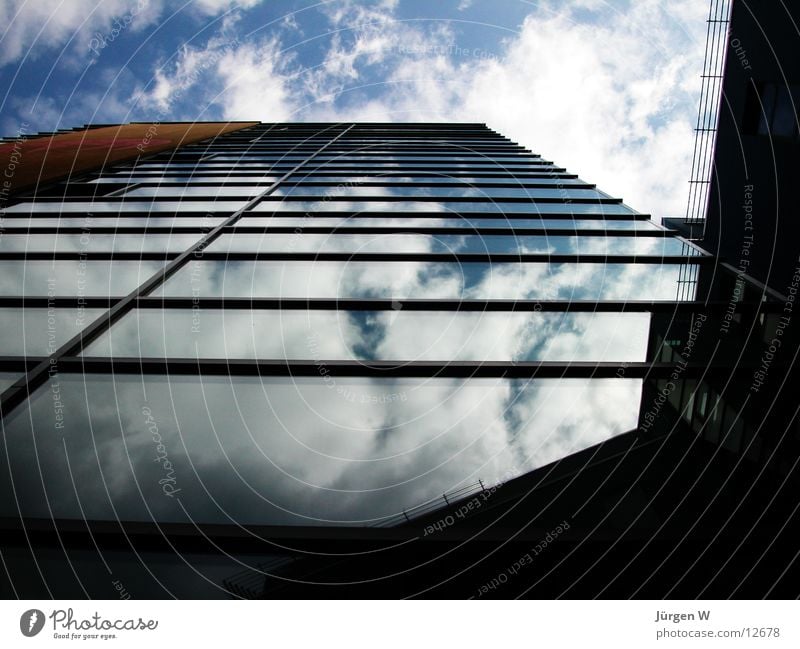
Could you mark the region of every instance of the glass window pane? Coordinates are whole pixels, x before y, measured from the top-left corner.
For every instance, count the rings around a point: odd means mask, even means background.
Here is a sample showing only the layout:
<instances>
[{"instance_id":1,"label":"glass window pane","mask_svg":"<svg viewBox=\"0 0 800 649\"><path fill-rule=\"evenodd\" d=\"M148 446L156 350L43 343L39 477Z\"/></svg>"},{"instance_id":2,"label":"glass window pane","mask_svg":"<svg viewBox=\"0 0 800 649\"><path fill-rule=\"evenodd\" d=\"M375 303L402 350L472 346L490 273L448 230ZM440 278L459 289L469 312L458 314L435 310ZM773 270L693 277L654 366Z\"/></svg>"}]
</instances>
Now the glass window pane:
<instances>
[{"instance_id":1,"label":"glass window pane","mask_svg":"<svg viewBox=\"0 0 800 649\"><path fill-rule=\"evenodd\" d=\"M259 186L179 186L141 187L125 192L125 197L146 197L181 198L185 196L234 197L251 197L263 193L270 185L263 185Z\"/></svg>"},{"instance_id":2,"label":"glass window pane","mask_svg":"<svg viewBox=\"0 0 800 649\"><path fill-rule=\"evenodd\" d=\"M402 201L387 202L383 201L338 201L326 200L308 201L282 201L264 200L253 207L252 212L328 212L332 211L347 212L434 212L467 213L497 213L501 214L522 213L545 214L635 214L635 211L623 204L535 203L470 202Z\"/></svg>"},{"instance_id":3,"label":"glass window pane","mask_svg":"<svg viewBox=\"0 0 800 649\"><path fill-rule=\"evenodd\" d=\"M489 313L425 311L247 310L138 309L125 316L83 352L86 356L259 359L393 361L598 361L642 362L646 356L650 317L648 313Z\"/></svg>"},{"instance_id":4,"label":"glass window pane","mask_svg":"<svg viewBox=\"0 0 800 649\"><path fill-rule=\"evenodd\" d=\"M283 154L261 155L254 153L245 153L234 155L217 155L213 158L214 162L250 162L259 161L280 163L281 162L290 163L294 165L308 158L311 152L300 154Z\"/></svg>"},{"instance_id":5,"label":"glass window pane","mask_svg":"<svg viewBox=\"0 0 800 649\"><path fill-rule=\"evenodd\" d=\"M301 173L319 173L323 174L336 172L375 173L401 172L404 176L413 173L458 174L489 173L501 175L556 174L566 172L563 168L549 164L527 165L495 165L471 163L458 164L448 163L366 163L361 161L346 163L316 163L312 162L303 165ZM209 172L223 173L249 170L254 171L264 171L273 174L282 174L293 170L298 166L293 161L275 163L260 161L256 162L217 163L211 162L198 164L180 163L156 163L136 166L133 171L138 172L151 172L162 174ZM131 174L128 170L119 174Z\"/></svg>"},{"instance_id":6,"label":"glass window pane","mask_svg":"<svg viewBox=\"0 0 800 649\"><path fill-rule=\"evenodd\" d=\"M64 343L104 313L106 309L86 308L60 308L0 308L0 355L11 356L46 356L52 354Z\"/></svg>"},{"instance_id":7,"label":"glass window pane","mask_svg":"<svg viewBox=\"0 0 800 649\"><path fill-rule=\"evenodd\" d=\"M53 407L52 385L47 383L5 420L5 444L0 446L0 516L12 517L177 522L200 524L371 525L469 485L496 484L636 427L642 382L625 379L595 380L419 379L203 377L55 375L61 402L70 405L68 418Z\"/></svg>"},{"instance_id":8,"label":"glass window pane","mask_svg":"<svg viewBox=\"0 0 800 649\"><path fill-rule=\"evenodd\" d=\"M216 163L212 162L194 163L178 163L174 162L164 163L150 163L137 165L133 170L135 172L144 171L168 173L190 173L210 171L220 173L237 170L254 169L269 171L276 173L280 170L281 174L293 169L298 165L293 161L286 161L282 163L274 164L263 162L240 162L232 163L228 162ZM128 174L130 170L119 173Z\"/></svg>"},{"instance_id":9,"label":"glass window pane","mask_svg":"<svg viewBox=\"0 0 800 649\"><path fill-rule=\"evenodd\" d=\"M500 176L496 177L480 177L460 176L456 177L436 174L432 172L428 175L398 176L379 175L375 176L336 176L320 174L306 174L302 170L290 177L290 182L325 182L335 186L355 187L367 183L379 183L389 185L415 183L420 184L429 183L462 185L467 187L471 185L492 184L500 184L512 186L518 186L526 184L579 185L587 183L579 178L563 178L556 175L533 178ZM309 191L315 185L306 185ZM250 182L246 177L242 177L244 182Z\"/></svg>"},{"instance_id":10,"label":"glass window pane","mask_svg":"<svg viewBox=\"0 0 800 649\"><path fill-rule=\"evenodd\" d=\"M155 295L186 297L251 297L411 299L492 299L625 300L678 300L679 264L514 263L391 261L376 262L294 261L228 261L191 261L156 290ZM682 299L693 299L693 289L682 294Z\"/></svg>"},{"instance_id":11,"label":"glass window pane","mask_svg":"<svg viewBox=\"0 0 800 649\"><path fill-rule=\"evenodd\" d=\"M505 166L501 163L496 165L472 163L457 164L453 163L396 163L358 162L305 163L299 173L321 173L344 172L367 173L400 173L407 175L419 172L433 172L444 175L453 174L503 173L507 176L519 174L547 174L557 172L564 172L563 168L545 164L535 165L511 165ZM274 171L279 169L290 171L292 166L277 166L273 167L260 167ZM260 165L245 163L237 166L257 167Z\"/></svg>"},{"instance_id":12,"label":"glass window pane","mask_svg":"<svg viewBox=\"0 0 800 649\"><path fill-rule=\"evenodd\" d=\"M202 238L202 234L98 234L86 232L82 234L6 234L0 238L0 252L72 252L81 253L104 252L182 252Z\"/></svg>"},{"instance_id":13,"label":"glass window pane","mask_svg":"<svg viewBox=\"0 0 800 649\"><path fill-rule=\"evenodd\" d=\"M783 84L779 84L776 89L775 106L772 124L772 132L773 136L789 137L793 136L795 132L795 127L798 117L795 108L792 103L792 98L789 88Z\"/></svg>"},{"instance_id":14,"label":"glass window pane","mask_svg":"<svg viewBox=\"0 0 800 649\"><path fill-rule=\"evenodd\" d=\"M255 185L270 185L281 176L276 175L264 176L221 175L217 176L187 175L172 175L156 176L144 174L140 175L131 175L121 179L118 175L106 176L89 181L89 183L104 184L118 184L127 182L134 183L140 182L147 183L217 183L240 182L249 183Z\"/></svg>"},{"instance_id":15,"label":"glass window pane","mask_svg":"<svg viewBox=\"0 0 800 649\"><path fill-rule=\"evenodd\" d=\"M162 262L152 261L61 260L57 261L8 261L0 260L0 295L7 296L29 295L34 296L124 296L146 280L162 267Z\"/></svg>"},{"instance_id":16,"label":"glass window pane","mask_svg":"<svg viewBox=\"0 0 800 649\"><path fill-rule=\"evenodd\" d=\"M591 229L624 230L641 230L650 231L662 229L650 220L592 219L487 218L461 217L404 217L400 218L384 217L379 218L356 215L325 217L316 216L290 217L272 217L267 215L251 216L244 215L233 225L238 226L284 227L375 227L452 228L466 229L481 228L505 228L568 229L582 230Z\"/></svg>"},{"instance_id":17,"label":"glass window pane","mask_svg":"<svg viewBox=\"0 0 800 649\"><path fill-rule=\"evenodd\" d=\"M415 166L421 163L427 165L438 162L442 167L465 164L492 165L499 167L516 167L520 165L538 165L542 162L536 158L517 156L496 157L490 154L473 156L434 156L375 154L351 154L326 155L315 157L311 163L326 165L331 163L350 164L376 164L392 163Z\"/></svg>"},{"instance_id":18,"label":"glass window pane","mask_svg":"<svg viewBox=\"0 0 800 649\"><path fill-rule=\"evenodd\" d=\"M344 197L364 197L371 200L394 196L409 197L465 198L469 197L486 198L560 198L566 200L572 198L591 198L600 199L608 197L605 193L592 189L556 188L523 188L513 187L499 188L493 187L471 188L467 186L457 187L430 187L409 185L377 187L378 186L356 187L339 185L321 186L309 186L299 185L276 189L270 196L289 196L311 200L340 199Z\"/></svg>"},{"instance_id":19,"label":"glass window pane","mask_svg":"<svg viewBox=\"0 0 800 649\"><path fill-rule=\"evenodd\" d=\"M699 251L676 239L667 237L631 237L502 235L397 234L297 234L242 233L222 235L208 246L208 251L219 252L306 253L341 252L346 253L459 253L482 254L489 253L530 254L632 255L645 256L678 255L697 255Z\"/></svg>"},{"instance_id":20,"label":"glass window pane","mask_svg":"<svg viewBox=\"0 0 800 649\"><path fill-rule=\"evenodd\" d=\"M99 227L211 227L221 223L228 217L222 216L210 216L204 215L197 217L170 217L149 215L145 217L123 216L100 217L96 216L71 217L67 216L49 217L36 216L29 218L0 218L0 222L4 228L24 227L76 227L84 228Z\"/></svg>"},{"instance_id":21,"label":"glass window pane","mask_svg":"<svg viewBox=\"0 0 800 649\"><path fill-rule=\"evenodd\" d=\"M21 203L5 208L7 213L46 213L109 212L114 213L123 212L234 212L245 205L245 201L129 201L121 202L99 201L81 201L60 203L39 201Z\"/></svg>"},{"instance_id":22,"label":"glass window pane","mask_svg":"<svg viewBox=\"0 0 800 649\"><path fill-rule=\"evenodd\" d=\"M762 109L759 120L758 133L762 135L769 135L772 129L772 117L775 104L776 89L776 85L772 83L767 83L763 85L761 95Z\"/></svg>"}]
</instances>

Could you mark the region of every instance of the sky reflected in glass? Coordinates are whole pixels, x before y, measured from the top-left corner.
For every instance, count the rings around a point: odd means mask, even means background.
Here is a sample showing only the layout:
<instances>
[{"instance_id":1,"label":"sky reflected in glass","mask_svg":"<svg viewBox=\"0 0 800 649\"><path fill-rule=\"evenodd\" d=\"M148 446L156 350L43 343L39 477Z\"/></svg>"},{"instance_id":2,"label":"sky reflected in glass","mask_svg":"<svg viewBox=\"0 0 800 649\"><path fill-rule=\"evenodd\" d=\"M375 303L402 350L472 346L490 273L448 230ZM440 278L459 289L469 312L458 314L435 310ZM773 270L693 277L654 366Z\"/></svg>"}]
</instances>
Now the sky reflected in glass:
<instances>
[{"instance_id":1,"label":"sky reflected in glass","mask_svg":"<svg viewBox=\"0 0 800 649\"><path fill-rule=\"evenodd\" d=\"M646 356L650 319L649 313L450 312L389 310L385 311L295 310L138 309L125 316L84 351L84 356L180 358L214 358L371 361L543 361L643 362Z\"/></svg>"},{"instance_id":2,"label":"sky reflected in glass","mask_svg":"<svg viewBox=\"0 0 800 649\"><path fill-rule=\"evenodd\" d=\"M152 294L177 297L252 297L413 299L622 300L674 300L678 297L680 265L674 264L545 263L541 262L512 263L396 261L371 262L299 261L193 261L182 268ZM691 299L687 289L681 299Z\"/></svg>"},{"instance_id":3,"label":"sky reflected in glass","mask_svg":"<svg viewBox=\"0 0 800 649\"><path fill-rule=\"evenodd\" d=\"M5 422L6 443L0 447L0 516L103 520L294 525L370 525L480 480L491 486L636 427L642 382L623 379L593 380L422 379L306 378L111 376L56 375L37 390L30 403L14 411ZM60 416L53 404L51 383L57 383L61 402L69 407L69 416Z\"/></svg>"}]
</instances>

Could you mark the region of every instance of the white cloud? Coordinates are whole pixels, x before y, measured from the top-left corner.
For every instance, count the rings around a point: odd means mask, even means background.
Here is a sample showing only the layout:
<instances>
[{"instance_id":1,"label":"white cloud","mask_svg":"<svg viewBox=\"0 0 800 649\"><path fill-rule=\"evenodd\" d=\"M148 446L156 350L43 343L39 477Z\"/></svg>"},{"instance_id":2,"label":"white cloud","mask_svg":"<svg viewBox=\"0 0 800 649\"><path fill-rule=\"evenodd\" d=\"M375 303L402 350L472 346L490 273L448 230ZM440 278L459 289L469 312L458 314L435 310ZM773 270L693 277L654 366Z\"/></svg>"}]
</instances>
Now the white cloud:
<instances>
[{"instance_id":1,"label":"white cloud","mask_svg":"<svg viewBox=\"0 0 800 649\"><path fill-rule=\"evenodd\" d=\"M230 119L350 121L367 120L408 121L429 120L482 122L572 171L633 206L657 216L680 214L685 209L704 36L704 6L687 0L666 4L653 0L615 5L597 0L568 3L539 3L513 34L489 52L459 38L458 25L444 20L417 21L397 18L397 2L358 3L346 0L320 6L328 23L321 29L306 21L311 14L294 12L251 34L246 12L231 12L209 39L186 46L174 58L158 60L152 80L110 82L108 106L130 106L138 119L147 119L147 112L164 111L163 119ZM11 24L0 46L0 56L18 58L31 42L61 43L74 32L109 24L129 6L121 0L88 3L28 2L15 1L0 9L0 18ZM197 15L209 15L255 4L255 0L239 2L200 0L193 9ZM151 0L147 15L131 26L138 28L162 12L161 0ZM130 96L139 97L140 104L131 106ZM106 109L102 118L112 120Z\"/></svg>"},{"instance_id":2,"label":"white cloud","mask_svg":"<svg viewBox=\"0 0 800 649\"><path fill-rule=\"evenodd\" d=\"M38 57L44 52L50 53L61 48L70 47L81 48L88 51L91 39L99 34L108 38L116 37L119 32L112 34L112 30L130 30L134 32L157 22L161 16L183 6L173 7L164 0L4 0L0 5L0 25L4 26L0 40L0 65L17 62L26 57ZM238 8L245 9L255 6L262 0L195 0L185 5L189 11L204 16L215 16Z\"/></svg>"},{"instance_id":3,"label":"white cloud","mask_svg":"<svg viewBox=\"0 0 800 649\"><path fill-rule=\"evenodd\" d=\"M447 30L384 20L380 36L372 32L370 38L403 45L382 57L387 69L379 91L364 102L356 69L350 87L343 85L336 103L324 102L307 109L308 119L355 120L457 120L482 122L563 165L638 208L658 216L680 213L684 209L696 105L695 91L701 66L704 8L695 3L683 2L666 6L654 0L633 3L622 13L603 3L580 3L554 10L548 6L526 18L516 36L507 40L499 58L481 49L459 48ZM349 53L357 57L360 40L356 34ZM596 11L589 19L574 12L576 8ZM344 59L340 39L331 47Z\"/></svg>"},{"instance_id":4,"label":"white cloud","mask_svg":"<svg viewBox=\"0 0 800 649\"><path fill-rule=\"evenodd\" d=\"M280 53L278 41L273 39L258 46L248 44L227 53L218 63L217 71L225 80L219 96L224 106L223 117L230 119L239 119L239 115L265 115L264 121L287 121L300 118L293 114L295 105L290 88L290 76L285 70L290 55Z\"/></svg>"}]
</instances>

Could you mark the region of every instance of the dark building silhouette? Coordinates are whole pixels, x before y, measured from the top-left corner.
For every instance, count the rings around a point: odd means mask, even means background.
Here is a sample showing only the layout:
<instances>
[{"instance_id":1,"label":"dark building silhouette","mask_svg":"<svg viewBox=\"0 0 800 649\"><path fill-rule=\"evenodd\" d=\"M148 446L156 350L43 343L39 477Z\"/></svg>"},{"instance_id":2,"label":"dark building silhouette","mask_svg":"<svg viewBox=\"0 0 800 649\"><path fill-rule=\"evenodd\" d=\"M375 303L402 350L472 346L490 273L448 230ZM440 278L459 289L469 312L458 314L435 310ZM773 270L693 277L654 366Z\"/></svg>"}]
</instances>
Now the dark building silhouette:
<instances>
[{"instance_id":1,"label":"dark building silhouette","mask_svg":"<svg viewBox=\"0 0 800 649\"><path fill-rule=\"evenodd\" d=\"M629 597L783 595L795 590L797 425L792 376L796 339L785 296L721 263L718 256L481 124L242 123L193 127L203 134L179 146L181 125L138 125L148 146L166 126L177 130L161 150L115 156L107 140L100 165L47 171L50 181L10 192L2 216L0 300L3 437L0 483L5 597L131 597Z\"/></svg>"}]
</instances>

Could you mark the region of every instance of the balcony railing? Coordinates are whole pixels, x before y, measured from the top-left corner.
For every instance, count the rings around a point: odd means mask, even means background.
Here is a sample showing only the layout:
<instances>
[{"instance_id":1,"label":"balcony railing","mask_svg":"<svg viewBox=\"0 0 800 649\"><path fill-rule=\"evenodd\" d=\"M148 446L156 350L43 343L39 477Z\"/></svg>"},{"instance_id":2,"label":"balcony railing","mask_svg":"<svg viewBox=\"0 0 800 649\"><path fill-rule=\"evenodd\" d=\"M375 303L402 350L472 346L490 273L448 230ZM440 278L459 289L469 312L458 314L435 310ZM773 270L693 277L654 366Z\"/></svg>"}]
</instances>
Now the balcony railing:
<instances>
[{"instance_id":1,"label":"balcony railing","mask_svg":"<svg viewBox=\"0 0 800 649\"><path fill-rule=\"evenodd\" d=\"M701 89L695 133L695 138L686 215L687 223L704 224L708 202L713 166L715 144L721 100L722 82L726 55L732 0L711 0L707 22L707 33L703 69L701 77Z\"/></svg>"}]
</instances>

